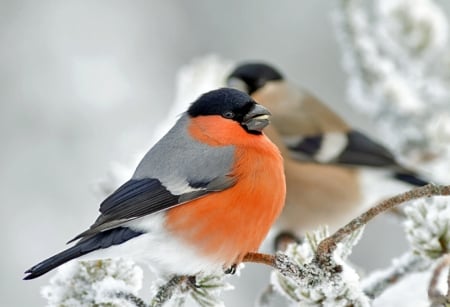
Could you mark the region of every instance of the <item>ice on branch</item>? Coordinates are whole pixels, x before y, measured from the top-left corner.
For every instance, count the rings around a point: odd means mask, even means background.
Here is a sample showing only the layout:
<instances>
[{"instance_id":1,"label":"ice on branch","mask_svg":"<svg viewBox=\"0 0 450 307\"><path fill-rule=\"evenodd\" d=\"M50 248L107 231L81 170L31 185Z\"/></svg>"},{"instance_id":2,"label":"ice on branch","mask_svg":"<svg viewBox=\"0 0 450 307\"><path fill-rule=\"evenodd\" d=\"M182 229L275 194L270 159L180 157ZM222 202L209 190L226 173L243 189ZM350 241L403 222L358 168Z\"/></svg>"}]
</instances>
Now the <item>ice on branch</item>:
<instances>
[{"instance_id":1,"label":"ice on branch","mask_svg":"<svg viewBox=\"0 0 450 307\"><path fill-rule=\"evenodd\" d=\"M408 218L405 224L405 230L409 241L414 251L420 255L431 259L435 259L440 257L445 254L450 252L450 201L448 197L432 197L434 198L421 199L416 201L404 209Z\"/></svg>"},{"instance_id":2,"label":"ice on branch","mask_svg":"<svg viewBox=\"0 0 450 307\"><path fill-rule=\"evenodd\" d=\"M433 136L437 131L433 129L438 118L443 114L450 117L450 65L448 56L449 50L448 37L449 33L447 17L439 6L431 0L414 1L413 6L409 0L382 0L374 2L367 2L360 0L341 0L339 8L335 15L337 35L342 51L344 68L348 74L348 92L351 103L361 111L366 113L375 122L391 148L403 154L415 154L423 159L431 154L438 155L450 147L449 143L436 142Z\"/></svg>"},{"instance_id":3,"label":"ice on branch","mask_svg":"<svg viewBox=\"0 0 450 307\"><path fill-rule=\"evenodd\" d=\"M189 301L195 302L194 306L209 307L215 306L219 307L224 305L219 297L221 292L225 290L230 290L234 288L231 285L225 282L223 275L209 275L199 274L194 277L182 276L174 276L167 281L159 280L153 284L154 294L149 306L152 307L159 307L168 304L171 306L181 306L190 305Z\"/></svg>"},{"instance_id":4,"label":"ice on branch","mask_svg":"<svg viewBox=\"0 0 450 307\"><path fill-rule=\"evenodd\" d=\"M333 255L332 261L341 266L342 271L338 272L328 272L318 267L313 261L319 242L329 235L327 228L323 228L306 236L305 242L301 244L291 244L286 251L286 255L300 267L306 268L310 276L317 275L312 279L294 280L283 275L276 271L272 271L271 281L272 285L276 291L280 293L291 301L301 306L369 306L369 298L363 294L360 284L359 278L354 269L345 262L353 247L359 239L363 230L358 230L347 238L344 242L340 243Z\"/></svg>"},{"instance_id":5,"label":"ice on branch","mask_svg":"<svg viewBox=\"0 0 450 307\"><path fill-rule=\"evenodd\" d=\"M59 268L57 274L52 277L49 285L43 287L41 293L48 301L47 307L52 307L69 306L73 307L82 306L108 306L112 307L127 306L140 306L144 303L137 296L138 291L142 288L143 271L130 260L117 259L113 260L83 261L85 262L74 261L67 263Z\"/></svg>"}]
</instances>

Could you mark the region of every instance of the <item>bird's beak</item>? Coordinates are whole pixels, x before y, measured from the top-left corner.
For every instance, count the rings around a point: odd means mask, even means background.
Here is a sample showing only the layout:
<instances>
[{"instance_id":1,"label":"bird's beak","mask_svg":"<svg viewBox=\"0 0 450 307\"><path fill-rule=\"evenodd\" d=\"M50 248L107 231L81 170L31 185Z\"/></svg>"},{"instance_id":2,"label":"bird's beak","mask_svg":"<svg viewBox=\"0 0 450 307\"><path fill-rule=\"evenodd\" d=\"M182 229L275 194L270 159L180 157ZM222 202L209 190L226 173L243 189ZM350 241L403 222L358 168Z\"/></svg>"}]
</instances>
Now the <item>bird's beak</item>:
<instances>
[{"instance_id":1,"label":"bird's beak","mask_svg":"<svg viewBox=\"0 0 450 307\"><path fill-rule=\"evenodd\" d=\"M268 109L258 104L255 104L249 112L244 116L243 120L242 125L246 126L247 131L260 132L270 123L269 119L271 114Z\"/></svg>"}]
</instances>

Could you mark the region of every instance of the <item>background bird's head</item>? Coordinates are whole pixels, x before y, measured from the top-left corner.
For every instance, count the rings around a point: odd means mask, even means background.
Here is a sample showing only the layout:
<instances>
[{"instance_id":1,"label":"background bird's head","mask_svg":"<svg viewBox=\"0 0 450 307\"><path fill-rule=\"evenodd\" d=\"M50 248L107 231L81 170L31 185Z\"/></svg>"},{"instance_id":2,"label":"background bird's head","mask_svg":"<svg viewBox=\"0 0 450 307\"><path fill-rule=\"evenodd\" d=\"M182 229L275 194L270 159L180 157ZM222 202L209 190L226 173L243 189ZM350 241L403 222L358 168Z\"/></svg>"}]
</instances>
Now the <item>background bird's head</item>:
<instances>
[{"instance_id":1,"label":"background bird's head","mask_svg":"<svg viewBox=\"0 0 450 307\"><path fill-rule=\"evenodd\" d=\"M227 79L227 85L233 88L239 89L251 94L253 93L265 85L268 81L278 81L283 80L283 77L276 69L269 65L262 63L246 63L241 65L240 65L231 73Z\"/></svg>"},{"instance_id":2,"label":"background bird's head","mask_svg":"<svg viewBox=\"0 0 450 307\"><path fill-rule=\"evenodd\" d=\"M266 108L256 103L250 96L243 92L235 89L227 88L223 88L211 91L204 94L197 99L190 107L187 112L192 118L203 116L217 115L227 120L231 120L238 123L248 132L252 134L260 134L263 128L265 128L269 123L269 118L271 114Z\"/></svg>"}]
</instances>

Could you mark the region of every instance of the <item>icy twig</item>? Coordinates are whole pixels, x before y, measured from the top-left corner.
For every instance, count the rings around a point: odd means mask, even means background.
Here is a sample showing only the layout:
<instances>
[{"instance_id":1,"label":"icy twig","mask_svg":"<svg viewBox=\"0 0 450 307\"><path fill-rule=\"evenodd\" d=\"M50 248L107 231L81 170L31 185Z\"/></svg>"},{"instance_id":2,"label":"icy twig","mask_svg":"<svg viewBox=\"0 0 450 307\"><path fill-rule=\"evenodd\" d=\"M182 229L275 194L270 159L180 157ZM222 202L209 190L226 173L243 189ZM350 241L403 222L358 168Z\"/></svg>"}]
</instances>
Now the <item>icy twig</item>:
<instances>
[{"instance_id":1,"label":"icy twig","mask_svg":"<svg viewBox=\"0 0 450 307\"><path fill-rule=\"evenodd\" d=\"M432 306L439 306L443 305L450 304L450 271L448 272L447 283L448 287L446 296L437 288L439 279L444 269L450 266L450 254L446 254L438 264L434 270L429 284L428 291L428 295L429 299L432 303Z\"/></svg>"},{"instance_id":2,"label":"icy twig","mask_svg":"<svg viewBox=\"0 0 450 307\"><path fill-rule=\"evenodd\" d=\"M281 252L279 252L274 255L258 253L249 253L244 257L243 262L247 262L263 264L267 265L275 269L279 272L286 277L292 278L296 280L305 280L310 283L313 280L317 279L317 274L310 268L306 267L301 267L291 260L288 256Z\"/></svg>"},{"instance_id":3,"label":"icy twig","mask_svg":"<svg viewBox=\"0 0 450 307\"><path fill-rule=\"evenodd\" d=\"M188 279L188 276L182 275L175 275L165 284L159 287L157 294L155 295L150 303L150 307L160 307L164 305L165 303L171 299L174 293L179 286Z\"/></svg>"},{"instance_id":4,"label":"icy twig","mask_svg":"<svg viewBox=\"0 0 450 307\"><path fill-rule=\"evenodd\" d=\"M129 293L121 291L120 292L116 292L112 294L113 297L125 300L126 301L133 304L134 306L139 307L147 307L147 305L141 298L137 296L132 293Z\"/></svg>"},{"instance_id":5,"label":"icy twig","mask_svg":"<svg viewBox=\"0 0 450 307\"><path fill-rule=\"evenodd\" d=\"M365 294L369 297L373 299L379 296L388 288L394 284L398 282L404 277L409 274L413 272L421 271L429 266L429 262L422 257L408 252L399 258L393 261L393 264L388 268L382 271L376 272L368 277L370 278L363 281L363 290Z\"/></svg>"},{"instance_id":6,"label":"icy twig","mask_svg":"<svg viewBox=\"0 0 450 307\"><path fill-rule=\"evenodd\" d=\"M331 262L331 257L336 248L338 243L342 242L343 239L361 227L365 225L376 216L399 205L408 201L424 197L437 196L445 196L450 195L450 185L444 186L429 184L428 185L414 189L387 199L381 202L377 205L371 208L338 230L333 234L321 242L318 247L315 261L324 269L335 270L336 268Z\"/></svg>"}]
</instances>

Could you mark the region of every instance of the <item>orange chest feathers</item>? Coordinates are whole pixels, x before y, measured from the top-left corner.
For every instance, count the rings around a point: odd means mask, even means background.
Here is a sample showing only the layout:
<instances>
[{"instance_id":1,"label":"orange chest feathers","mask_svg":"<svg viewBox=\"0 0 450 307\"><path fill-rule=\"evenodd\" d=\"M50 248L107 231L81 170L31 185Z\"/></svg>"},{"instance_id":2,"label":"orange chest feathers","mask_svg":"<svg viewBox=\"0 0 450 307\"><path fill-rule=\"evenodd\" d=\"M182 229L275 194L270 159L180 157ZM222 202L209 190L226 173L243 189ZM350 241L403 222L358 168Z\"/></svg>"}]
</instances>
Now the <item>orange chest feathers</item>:
<instances>
[{"instance_id":1,"label":"orange chest feathers","mask_svg":"<svg viewBox=\"0 0 450 307\"><path fill-rule=\"evenodd\" d=\"M198 252L212 260L228 265L239 263L247 252L257 251L260 245L283 208L286 192L282 158L276 146L264 135L250 135L238 124L229 120L221 120L223 129L217 129L217 119L212 121L213 116L202 118L200 123L194 123L190 128L190 134L197 139L212 146L234 145L236 149L231 175L238 180L234 186L223 191L214 193L174 208L168 211L166 223L169 230L191 246L195 246ZM210 134L208 129L214 129L214 137Z\"/></svg>"}]
</instances>

